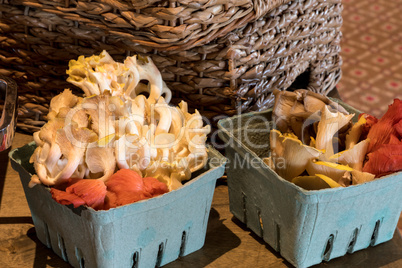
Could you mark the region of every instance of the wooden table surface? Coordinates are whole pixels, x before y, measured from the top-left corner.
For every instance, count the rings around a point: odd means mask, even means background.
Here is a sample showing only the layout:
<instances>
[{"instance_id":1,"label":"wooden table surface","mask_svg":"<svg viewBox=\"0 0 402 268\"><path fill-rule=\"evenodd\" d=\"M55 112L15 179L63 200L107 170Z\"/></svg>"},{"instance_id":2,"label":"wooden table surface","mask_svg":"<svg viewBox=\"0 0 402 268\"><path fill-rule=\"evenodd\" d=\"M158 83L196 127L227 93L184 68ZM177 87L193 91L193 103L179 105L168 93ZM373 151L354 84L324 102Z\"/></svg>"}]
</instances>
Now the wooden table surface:
<instances>
[{"instance_id":1,"label":"wooden table surface","mask_svg":"<svg viewBox=\"0 0 402 268\"><path fill-rule=\"evenodd\" d=\"M233 217L229 210L228 191L224 180L218 180L211 209L205 245L202 249L165 266L166 268L191 267L292 267L261 239L254 235L239 221ZM43 268L52 267L71 267L36 239L35 230L18 174L11 168L10 164L6 164L6 159L3 151L0 160L0 268L27 267ZM400 233L396 231L392 240L386 243L373 247L315 266L316 267L396 267L402 267L402 239ZM18 148L31 141L33 136L17 133L13 143L13 148Z\"/></svg>"}]
</instances>

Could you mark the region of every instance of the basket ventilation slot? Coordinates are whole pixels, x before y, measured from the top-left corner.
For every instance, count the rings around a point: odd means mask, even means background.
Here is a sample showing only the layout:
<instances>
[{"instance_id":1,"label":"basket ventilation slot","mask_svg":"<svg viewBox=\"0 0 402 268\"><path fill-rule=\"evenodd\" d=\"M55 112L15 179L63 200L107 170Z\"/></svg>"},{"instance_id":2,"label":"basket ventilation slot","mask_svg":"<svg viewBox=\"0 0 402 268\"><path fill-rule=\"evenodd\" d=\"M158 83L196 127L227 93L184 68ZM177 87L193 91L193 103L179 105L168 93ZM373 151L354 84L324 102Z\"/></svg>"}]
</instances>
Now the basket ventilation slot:
<instances>
[{"instance_id":1,"label":"basket ventilation slot","mask_svg":"<svg viewBox=\"0 0 402 268\"><path fill-rule=\"evenodd\" d=\"M378 236L380 224L380 220L377 220L375 225L373 233L371 238L370 245L370 246L374 246L376 243Z\"/></svg>"},{"instance_id":2,"label":"basket ventilation slot","mask_svg":"<svg viewBox=\"0 0 402 268\"><path fill-rule=\"evenodd\" d=\"M163 256L164 250L164 244L163 242L159 244L159 246L156 262L156 267L160 267Z\"/></svg>"},{"instance_id":3,"label":"basket ventilation slot","mask_svg":"<svg viewBox=\"0 0 402 268\"><path fill-rule=\"evenodd\" d=\"M46 222L44 222L44 229L46 242L46 246L49 248L51 248L51 242L49 230L48 226Z\"/></svg>"},{"instance_id":4,"label":"basket ventilation slot","mask_svg":"<svg viewBox=\"0 0 402 268\"><path fill-rule=\"evenodd\" d=\"M85 262L82 252L79 248L75 248L75 252L76 258L78 262L80 268L85 268Z\"/></svg>"},{"instance_id":5,"label":"basket ventilation slot","mask_svg":"<svg viewBox=\"0 0 402 268\"><path fill-rule=\"evenodd\" d=\"M332 234L331 234L328 239L324 249L322 258L324 261L328 261L330 260L330 256L333 248L334 239L334 235Z\"/></svg>"},{"instance_id":6,"label":"basket ventilation slot","mask_svg":"<svg viewBox=\"0 0 402 268\"><path fill-rule=\"evenodd\" d=\"M242 201L243 217L243 223L246 224L247 224L247 211L246 204L247 200L246 200L247 198L244 192L242 192Z\"/></svg>"},{"instance_id":7,"label":"basket ventilation slot","mask_svg":"<svg viewBox=\"0 0 402 268\"><path fill-rule=\"evenodd\" d=\"M280 225L276 223L276 251L280 253Z\"/></svg>"},{"instance_id":8,"label":"basket ventilation slot","mask_svg":"<svg viewBox=\"0 0 402 268\"><path fill-rule=\"evenodd\" d=\"M185 252L185 247L186 243L187 235L186 231L183 231L182 234L181 243L179 256L183 256Z\"/></svg>"},{"instance_id":9,"label":"basket ventilation slot","mask_svg":"<svg viewBox=\"0 0 402 268\"><path fill-rule=\"evenodd\" d=\"M67 252L66 250L65 243L63 238L59 233L58 236L58 245L61 252L62 259L67 262L68 262Z\"/></svg>"},{"instance_id":10,"label":"basket ventilation slot","mask_svg":"<svg viewBox=\"0 0 402 268\"><path fill-rule=\"evenodd\" d=\"M259 209L257 209L258 220L259 220L260 237L263 237L263 230L264 232L263 227L263 222L261 214L261 210Z\"/></svg>"},{"instance_id":11,"label":"basket ventilation slot","mask_svg":"<svg viewBox=\"0 0 402 268\"><path fill-rule=\"evenodd\" d=\"M349 253L353 253L354 251L354 247L356 243L359 230L357 227L353 232L351 239L348 246L347 251Z\"/></svg>"},{"instance_id":12,"label":"basket ventilation slot","mask_svg":"<svg viewBox=\"0 0 402 268\"><path fill-rule=\"evenodd\" d=\"M138 268L139 264L138 266L139 260L139 252L137 251L135 251L133 255L133 263L132 268Z\"/></svg>"},{"instance_id":13,"label":"basket ventilation slot","mask_svg":"<svg viewBox=\"0 0 402 268\"><path fill-rule=\"evenodd\" d=\"M81 258L79 262L80 268L85 268L85 262L84 258Z\"/></svg>"}]
</instances>

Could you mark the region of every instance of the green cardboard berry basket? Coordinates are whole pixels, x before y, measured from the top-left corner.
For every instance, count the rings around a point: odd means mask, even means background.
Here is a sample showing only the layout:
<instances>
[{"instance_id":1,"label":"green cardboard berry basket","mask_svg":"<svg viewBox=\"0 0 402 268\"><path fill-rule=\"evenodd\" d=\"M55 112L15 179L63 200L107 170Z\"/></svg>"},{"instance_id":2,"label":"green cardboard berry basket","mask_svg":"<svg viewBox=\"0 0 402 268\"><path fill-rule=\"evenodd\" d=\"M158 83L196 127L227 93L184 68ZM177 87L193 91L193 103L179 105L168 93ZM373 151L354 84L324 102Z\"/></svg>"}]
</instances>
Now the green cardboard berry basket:
<instances>
[{"instance_id":1,"label":"green cardboard berry basket","mask_svg":"<svg viewBox=\"0 0 402 268\"><path fill-rule=\"evenodd\" d=\"M236 217L280 254L284 258L296 267L307 267L388 241L393 237L402 208L402 172L386 176L368 183L342 188L336 188L317 191L307 191L280 177L262 161L262 157L267 157L269 153L269 131L274 127L271 120L272 110L262 112L248 113L218 121L219 135L226 145L225 152L228 162L226 171L229 191L230 210ZM354 121L361 112L339 101L349 112L356 114Z\"/></svg>"},{"instance_id":2,"label":"green cardboard berry basket","mask_svg":"<svg viewBox=\"0 0 402 268\"><path fill-rule=\"evenodd\" d=\"M185 256L199 249L204 245L209 214L216 182L223 174L226 160L221 154L212 148L208 147L209 161L205 168L197 173L193 179L184 184L182 188L151 199L141 201L105 211L98 211L85 207L74 208L60 204L53 200L48 188L42 185L37 185L32 188L27 187L34 170L28 161L36 146L33 142L10 152L10 158L12 166L19 174L31 212L37 235L40 241L54 251L58 255L75 267L103 267L108 268L133 267L137 268L162 266L175 260L180 256Z\"/></svg>"}]
</instances>

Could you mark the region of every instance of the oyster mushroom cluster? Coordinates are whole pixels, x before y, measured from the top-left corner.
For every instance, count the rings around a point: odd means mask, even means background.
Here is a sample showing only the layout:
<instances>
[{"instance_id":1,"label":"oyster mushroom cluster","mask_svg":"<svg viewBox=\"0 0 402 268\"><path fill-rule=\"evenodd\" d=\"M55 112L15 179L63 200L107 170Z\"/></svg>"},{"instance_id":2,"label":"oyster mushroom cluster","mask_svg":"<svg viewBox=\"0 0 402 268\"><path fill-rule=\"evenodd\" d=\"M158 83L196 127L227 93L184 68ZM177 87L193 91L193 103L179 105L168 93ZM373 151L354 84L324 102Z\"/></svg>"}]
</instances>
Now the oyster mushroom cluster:
<instances>
[{"instance_id":1,"label":"oyster mushroom cluster","mask_svg":"<svg viewBox=\"0 0 402 268\"><path fill-rule=\"evenodd\" d=\"M293 92L285 91L275 91L275 104L273 110L273 119L277 129L271 130L270 135L271 156L263 160L283 178L309 190L314 190L353 185L373 180L375 175L363 171L363 165L369 145L369 138L363 137L362 132L366 122L366 117L362 115L357 123L353 122L354 114L349 114L342 106L322 95L306 90L301 89Z\"/></svg>"},{"instance_id":2,"label":"oyster mushroom cluster","mask_svg":"<svg viewBox=\"0 0 402 268\"><path fill-rule=\"evenodd\" d=\"M191 173L203 167L207 160L206 138L211 126L204 126L202 118L198 111L190 113L186 104L183 100L178 107L170 106L171 92L163 81L160 73L150 58L135 56L127 57L123 63L116 62L105 50L100 55L88 57L81 56L76 60L71 60L67 72L69 76L67 80L84 91L84 97L77 97L68 88L53 98L50 103L48 122L34 136L37 147L30 160L34 165L36 173L31 179L31 186L40 183L51 186L57 186L72 178L98 179L105 182L119 169L130 169L136 172L142 177L153 177L166 184L170 190L179 189L183 181L191 178Z\"/></svg>"}]
</instances>

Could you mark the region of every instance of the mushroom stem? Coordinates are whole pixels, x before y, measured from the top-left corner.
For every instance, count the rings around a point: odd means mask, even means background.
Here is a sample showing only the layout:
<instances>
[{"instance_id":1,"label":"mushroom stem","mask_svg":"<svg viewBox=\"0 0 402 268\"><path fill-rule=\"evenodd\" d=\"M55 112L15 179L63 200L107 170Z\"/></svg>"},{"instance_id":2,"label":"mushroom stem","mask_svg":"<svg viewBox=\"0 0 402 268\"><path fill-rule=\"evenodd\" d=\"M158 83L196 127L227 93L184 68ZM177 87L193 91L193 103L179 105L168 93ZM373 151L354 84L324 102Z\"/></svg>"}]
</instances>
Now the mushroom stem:
<instances>
[{"instance_id":1,"label":"mushroom stem","mask_svg":"<svg viewBox=\"0 0 402 268\"><path fill-rule=\"evenodd\" d=\"M334 150L332 142L334 135L343 127L353 118L354 114L346 115L339 112L333 113L329 111L328 106L324 106L321 116L321 120L318 124L318 130L316 140L316 148L319 150L325 150L325 156L328 158L334 154Z\"/></svg>"},{"instance_id":2,"label":"mushroom stem","mask_svg":"<svg viewBox=\"0 0 402 268\"><path fill-rule=\"evenodd\" d=\"M156 135L163 133L168 133L171 126L172 120L172 115L170 110L171 108L164 101L163 97L161 97L157 104L155 104L154 110L159 116L159 121L156 127L155 134Z\"/></svg>"}]
</instances>

